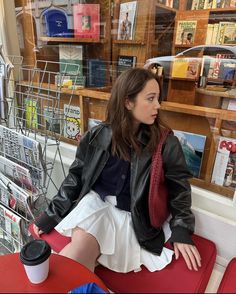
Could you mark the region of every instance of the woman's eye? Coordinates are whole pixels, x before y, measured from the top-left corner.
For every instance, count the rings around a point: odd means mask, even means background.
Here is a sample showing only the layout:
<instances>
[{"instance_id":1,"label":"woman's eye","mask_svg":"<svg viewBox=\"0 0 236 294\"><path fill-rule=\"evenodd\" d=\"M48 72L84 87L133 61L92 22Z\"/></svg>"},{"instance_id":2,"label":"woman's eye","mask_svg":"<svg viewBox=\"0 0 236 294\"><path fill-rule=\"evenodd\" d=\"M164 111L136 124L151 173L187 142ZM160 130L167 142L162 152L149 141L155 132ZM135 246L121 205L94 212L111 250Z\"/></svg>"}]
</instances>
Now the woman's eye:
<instances>
[{"instance_id":1,"label":"woman's eye","mask_svg":"<svg viewBox=\"0 0 236 294\"><path fill-rule=\"evenodd\" d=\"M147 100L152 102L154 99L154 97L148 97Z\"/></svg>"}]
</instances>

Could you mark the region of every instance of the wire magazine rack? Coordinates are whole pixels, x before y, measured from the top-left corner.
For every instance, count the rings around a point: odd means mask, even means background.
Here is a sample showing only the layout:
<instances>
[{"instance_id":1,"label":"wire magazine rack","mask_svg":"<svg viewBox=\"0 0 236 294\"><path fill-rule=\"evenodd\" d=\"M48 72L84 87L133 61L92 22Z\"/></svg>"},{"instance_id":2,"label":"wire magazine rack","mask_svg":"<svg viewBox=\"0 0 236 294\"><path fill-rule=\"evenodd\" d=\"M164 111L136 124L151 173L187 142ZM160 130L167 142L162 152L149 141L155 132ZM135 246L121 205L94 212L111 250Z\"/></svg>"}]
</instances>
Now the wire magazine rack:
<instances>
[{"instance_id":1,"label":"wire magazine rack","mask_svg":"<svg viewBox=\"0 0 236 294\"><path fill-rule=\"evenodd\" d=\"M4 109L7 110L7 115L0 117L0 158L2 158L0 165L0 243L6 250L6 252L17 252L30 238L27 228L30 222L34 220L47 205L47 193L50 185L53 185L58 191L58 188L54 182L52 176L53 169L56 161L59 162L63 176L65 177L65 170L63 164L60 148L60 142L64 132L65 112L62 107L66 102L68 110L75 95L75 90L81 85L80 68L80 64L74 64L41 60L38 60L34 66L26 66L22 65L22 59L15 56L8 56L14 67L13 73L4 77L4 83L6 87L9 87L4 98ZM65 88L67 82L70 86Z\"/></svg>"}]
</instances>

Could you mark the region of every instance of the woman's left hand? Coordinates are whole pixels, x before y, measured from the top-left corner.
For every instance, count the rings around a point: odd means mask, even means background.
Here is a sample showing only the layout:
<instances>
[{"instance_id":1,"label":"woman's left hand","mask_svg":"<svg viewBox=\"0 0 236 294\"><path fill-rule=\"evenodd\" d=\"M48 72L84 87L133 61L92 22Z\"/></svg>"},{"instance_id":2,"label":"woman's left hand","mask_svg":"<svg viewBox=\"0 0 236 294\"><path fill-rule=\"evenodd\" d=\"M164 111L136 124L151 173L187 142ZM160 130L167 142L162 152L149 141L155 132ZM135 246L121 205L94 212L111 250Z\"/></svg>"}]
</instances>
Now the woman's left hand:
<instances>
[{"instance_id":1,"label":"woman's left hand","mask_svg":"<svg viewBox=\"0 0 236 294\"><path fill-rule=\"evenodd\" d=\"M195 269L193 270L198 271L198 267L201 267L201 258L199 252L196 247L196 246L188 244L178 243L174 243L174 248L175 258L178 259L181 253L184 259L189 270Z\"/></svg>"}]
</instances>

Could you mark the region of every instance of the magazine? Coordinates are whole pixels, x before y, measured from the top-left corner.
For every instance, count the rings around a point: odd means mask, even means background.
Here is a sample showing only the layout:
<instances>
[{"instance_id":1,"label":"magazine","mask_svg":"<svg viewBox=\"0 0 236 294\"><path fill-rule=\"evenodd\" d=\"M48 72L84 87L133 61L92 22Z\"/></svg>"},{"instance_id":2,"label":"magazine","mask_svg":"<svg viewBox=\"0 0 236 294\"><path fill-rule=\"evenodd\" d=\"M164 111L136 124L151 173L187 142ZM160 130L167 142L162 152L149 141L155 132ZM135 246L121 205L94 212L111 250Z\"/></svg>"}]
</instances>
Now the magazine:
<instances>
[{"instance_id":1,"label":"magazine","mask_svg":"<svg viewBox=\"0 0 236 294\"><path fill-rule=\"evenodd\" d=\"M0 201L5 205L20 213L26 217L28 218L33 217L32 210L31 212L32 200L32 194L31 194L18 186L8 178L5 176L0 172Z\"/></svg>"},{"instance_id":2,"label":"magazine","mask_svg":"<svg viewBox=\"0 0 236 294\"><path fill-rule=\"evenodd\" d=\"M43 160L43 156L42 151L41 144L35 140L15 131L4 126L0 125L0 155L1 155L26 167L30 170L31 176L33 181L33 185L37 185L38 188L40 185L44 186L46 178L46 166Z\"/></svg>"},{"instance_id":3,"label":"magazine","mask_svg":"<svg viewBox=\"0 0 236 294\"><path fill-rule=\"evenodd\" d=\"M67 104L64 104L64 115L65 119L64 128L64 137L67 138L79 141L81 136L81 127L80 112L80 108L81 107Z\"/></svg>"},{"instance_id":4,"label":"magazine","mask_svg":"<svg viewBox=\"0 0 236 294\"><path fill-rule=\"evenodd\" d=\"M194 43L195 33L197 25L197 21L193 21L195 20L191 21L178 21L177 26L175 44L178 45L190 45Z\"/></svg>"},{"instance_id":5,"label":"magazine","mask_svg":"<svg viewBox=\"0 0 236 294\"><path fill-rule=\"evenodd\" d=\"M8 159L2 156L0 156L0 172L2 173L20 187L31 192L36 193L37 193L37 189L38 188L33 185L31 175L28 169L15 162Z\"/></svg>"},{"instance_id":6,"label":"magazine","mask_svg":"<svg viewBox=\"0 0 236 294\"><path fill-rule=\"evenodd\" d=\"M4 231L3 238L8 242L5 244L10 252L19 252L21 248L22 244L22 239L21 228L23 219L20 216L4 206L0 204L0 211L4 213L2 220L2 223L4 220Z\"/></svg>"},{"instance_id":7,"label":"magazine","mask_svg":"<svg viewBox=\"0 0 236 294\"><path fill-rule=\"evenodd\" d=\"M134 38L134 32L136 15L137 5L137 1L130 1L132 2L128 2L122 3L120 5L120 9L118 27L118 40L133 40Z\"/></svg>"},{"instance_id":8,"label":"magazine","mask_svg":"<svg viewBox=\"0 0 236 294\"><path fill-rule=\"evenodd\" d=\"M178 138L182 147L186 162L189 169L193 176L197 178L200 177L200 174L203 157L206 140L206 136L198 134L182 131L176 130L172 130L174 131L174 135Z\"/></svg>"},{"instance_id":9,"label":"magazine","mask_svg":"<svg viewBox=\"0 0 236 294\"><path fill-rule=\"evenodd\" d=\"M236 186L236 139L221 136L219 139L213 170L211 182L218 185L222 186L231 187L235 188Z\"/></svg>"}]
</instances>

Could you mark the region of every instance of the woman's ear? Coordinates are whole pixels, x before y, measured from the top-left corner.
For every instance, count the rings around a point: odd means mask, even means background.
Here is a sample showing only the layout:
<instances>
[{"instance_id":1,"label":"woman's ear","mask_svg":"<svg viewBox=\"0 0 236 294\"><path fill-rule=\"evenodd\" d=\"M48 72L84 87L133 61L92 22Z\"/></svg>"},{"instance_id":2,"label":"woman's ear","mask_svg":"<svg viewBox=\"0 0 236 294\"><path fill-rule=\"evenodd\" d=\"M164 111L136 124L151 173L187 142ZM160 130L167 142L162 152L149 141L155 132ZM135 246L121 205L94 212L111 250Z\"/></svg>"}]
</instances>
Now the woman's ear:
<instances>
[{"instance_id":1,"label":"woman's ear","mask_svg":"<svg viewBox=\"0 0 236 294\"><path fill-rule=\"evenodd\" d=\"M128 110L132 110L133 108L133 102L131 102L127 97L125 100L125 106Z\"/></svg>"}]
</instances>

